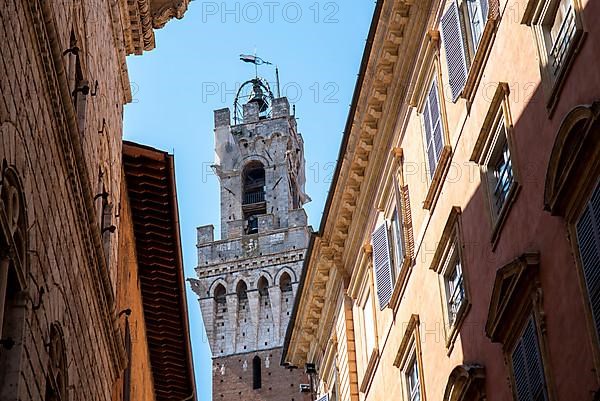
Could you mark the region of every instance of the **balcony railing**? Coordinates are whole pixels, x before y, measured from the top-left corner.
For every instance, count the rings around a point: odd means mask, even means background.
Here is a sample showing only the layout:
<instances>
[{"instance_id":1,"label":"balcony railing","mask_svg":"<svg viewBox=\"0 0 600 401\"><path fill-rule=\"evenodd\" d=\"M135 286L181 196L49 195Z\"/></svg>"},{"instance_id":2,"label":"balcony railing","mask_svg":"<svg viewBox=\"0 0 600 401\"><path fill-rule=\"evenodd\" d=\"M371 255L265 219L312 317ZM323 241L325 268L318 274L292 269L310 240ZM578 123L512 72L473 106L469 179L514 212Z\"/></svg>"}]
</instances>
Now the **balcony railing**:
<instances>
[{"instance_id":1,"label":"balcony railing","mask_svg":"<svg viewBox=\"0 0 600 401\"><path fill-rule=\"evenodd\" d=\"M565 57L572 39L576 30L575 12L571 3L562 22L558 33L554 41L552 49L550 53L553 71L554 76L558 73L564 62Z\"/></svg>"},{"instance_id":2,"label":"balcony railing","mask_svg":"<svg viewBox=\"0 0 600 401\"><path fill-rule=\"evenodd\" d=\"M260 203L265 201L265 193L262 189L258 191L248 192L244 194L243 201L243 205L248 205Z\"/></svg>"}]
</instances>

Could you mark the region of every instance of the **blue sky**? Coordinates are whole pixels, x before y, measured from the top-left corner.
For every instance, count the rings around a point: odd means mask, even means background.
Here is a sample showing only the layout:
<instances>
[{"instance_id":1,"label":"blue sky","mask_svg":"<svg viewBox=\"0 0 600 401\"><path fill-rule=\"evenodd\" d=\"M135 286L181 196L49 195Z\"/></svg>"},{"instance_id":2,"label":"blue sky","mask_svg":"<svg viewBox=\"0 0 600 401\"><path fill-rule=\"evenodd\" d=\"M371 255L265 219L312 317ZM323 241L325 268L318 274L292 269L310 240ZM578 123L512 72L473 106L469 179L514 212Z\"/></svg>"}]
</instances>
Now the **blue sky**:
<instances>
[{"instance_id":1,"label":"blue sky","mask_svg":"<svg viewBox=\"0 0 600 401\"><path fill-rule=\"evenodd\" d=\"M181 231L186 277L193 277L196 264L196 227L213 223L218 233L220 220L218 181L209 168L213 160L213 110L232 106L238 85L254 76L254 66L238 61L240 53L255 54L279 66L282 92L296 107L299 129L305 140L307 191L313 201L306 206L310 222L317 230L334 169L374 5L374 1L354 0L340 2L320 1L252 1L237 2L229 1L193 1L183 19L169 22L165 28L156 31L157 48L143 55L128 57L129 75L132 86L133 102L125 107L124 138L172 152L175 156ZM196 296L188 289L188 298L197 384L200 401L211 401L211 358ZM273 67L261 66L258 73L273 83L275 75Z\"/></svg>"}]
</instances>

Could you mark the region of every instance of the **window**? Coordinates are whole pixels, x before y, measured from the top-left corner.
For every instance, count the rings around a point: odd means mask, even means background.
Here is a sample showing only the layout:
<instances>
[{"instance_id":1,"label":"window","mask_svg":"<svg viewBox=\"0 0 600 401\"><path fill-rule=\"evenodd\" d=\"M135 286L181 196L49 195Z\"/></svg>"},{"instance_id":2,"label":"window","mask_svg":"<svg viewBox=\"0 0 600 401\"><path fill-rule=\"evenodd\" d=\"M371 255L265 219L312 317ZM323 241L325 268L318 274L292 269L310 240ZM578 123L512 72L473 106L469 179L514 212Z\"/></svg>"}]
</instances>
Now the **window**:
<instances>
[{"instance_id":1,"label":"window","mask_svg":"<svg viewBox=\"0 0 600 401\"><path fill-rule=\"evenodd\" d=\"M16 399L19 377L23 341L22 339L27 309L27 299L23 291L27 269L27 221L25 211L25 200L19 178L13 169L5 166L0 175L0 225L9 230L0 230L0 394ZM38 299L34 298L33 308L37 309L35 303Z\"/></svg>"},{"instance_id":2,"label":"window","mask_svg":"<svg viewBox=\"0 0 600 401\"><path fill-rule=\"evenodd\" d=\"M398 209L396 206L392 215L391 222L391 230L394 254L394 263L395 277L398 277L399 274L405 259L404 241L403 228L403 224L401 216L398 211Z\"/></svg>"},{"instance_id":3,"label":"window","mask_svg":"<svg viewBox=\"0 0 600 401\"><path fill-rule=\"evenodd\" d=\"M365 340L364 342L365 346L366 358L367 362L369 360L373 351L376 347L375 336L375 329L374 314L371 296L369 292L366 298L363 308L364 335Z\"/></svg>"},{"instance_id":4,"label":"window","mask_svg":"<svg viewBox=\"0 0 600 401\"><path fill-rule=\"evenodd\" d=\"M443 133L440 104L436 79L434 78L432 82L428 93L423 112L423 120L425 135L425 149L428 165L428 170L431 177L434 175L444 146Z\"/></svg>"},{"instance_id":5,"label":"window","mask_svg":"<svg viewBox=\"0 0 600 401\"><path fill-rule=\"evenodd\" d=\"M488 8L487 0L466 0L467 15L469 24L471 47L473 50L473 54L477 49L482 37L487 16Z\"/></svg>"},{"instance_id":6,"label":"window","mask_svg":"<svg viewBox=\"0 0 600 401\"><path fill-rule=\"evenodd\" d=\"M548 401L548 384L545 374L547 370L544 351L547 339L544 331L538 330L538 325L544 326L546 313L543 309L542 296L539 279L540 257L539 253L524 253L497 271L492 292L487 321L485 327L486 335L494 342L501 343L504 355L508 363L514 393L515 401Z\"/></svg>"},{"instance_id":7,"label":"window","mask_svg":"<svg viewBox=\"0 0 600 401\"><path fill-rule=\"evenodd\" d=\"M543 367L540 351L538 337L535 322L533 316L528 321L522 335L517 341L511 355L511 361L514 384L514 388L517 401L544 401L548 400Z\"/></svg>"},{"instance_id":8,"label":"window","mask_svg":"<svg viewBox=\"0 0 600 401\"><path fill-rule=\"evenodd\" d=\"M460 327L470 307L469 299L464 271L464 266L462 254L462 241L460 219L462 210L458 207L453 207L446 223L439 243L433 257L432 263L430 268L439 274L439 281L446 335L446 348L451 349L458 335Z\"/></svg>"},{"instance_id":9,"label":"window","mask_svg":"<svg viewBox=\"0 0 600 401\"><path fill-rule=\"evenodd\" d=\"M577 240L583 272L583 276L587 290L587 294L591 308L592 315L597 333L600 335L600 276L599 272L600 256L600 184L597 185L590 200L576 225Z\"/></svg>"},{"instance_id":10,"label":"window","mask_svg":"<svg viewBox=\"0 0 600 401\"><path fill-rule=\"evenodd\" d=\"M497 141L487 168L488 173L487 175L491 191L492 203L492 208L495 214L499 215L506 202L511 187L514 181L511 156L506 135L506 128L501 118L496 129Z\"/></svg>"},{"instance_id":11,"label":"window","mask_svg":"<svg viewBox=\"0 0 600 401\"><path fill-rule=\"evenodd\" d=\"M454 248L452 258L449 265L449 271L445 278L445 282L448 311L448 317L450 325L454 325L457 319L460 310L465 300L465 289L461 262L458 254Z\"/></svg>"},{"instance_id":12,"label":"window","mask_svg":"<svg viewBox=\"0 0 600 401\"><path fill-rule=\"evenodd\" d=\"M253 359L253 389L256 390L261 388L262 386L262 376L261 372L262 364L261 358L259 356L255 356Z\"/></svg>"},{"instance_id":13,"label":"window","mask_svg":"<svg viewBox=\"0 0 600 401\"><path fill-rule=\"evenodd\" d=\"M46 378L45 401L58 401L67 400L67 392L68 384L65 346L62 331L58 323L53 323L50 329L49 358Z\"/></svg>"},{"instance_id":14,"label":"window","mask_svg":"<svg viewBox=\"0 0 600 401\"><path fill-rule=\"evenodd\" d=\"M421 346L419 330L420 330L420 321L418 315L412 315L408 323L393 365L401 369L402 376L404 399L412 401L426 401L425 389L423 385L423 362L421 356Z\"/></svg>"},{"instance_id":15,"label":"window","mask_svg":"<svg viewBox=\"0 0 600 401\"><path fill-rule=\"evenodd\" d=\"M420 387L420 383L418 363L416 356L413 356L408 369L406 373L406 378L408 391L409 401L421 401Z\"/></svg>"},{"instance_id":16,"label":"window","mask_svg":"<svg viewBox=\"0 0 600 401\"><path fill-rule=\"evenodd\" d=\"M534 0L529 0L522 23L532 26L538 46L543 85L545 90L549 108L553 107L556 93L559 88L566 69L575 54L579 42L583 36L583 25L581 20L579 0L554 0L550 1Z\"/></svg>"},{"instance_id":17,"label":"window","mask_svg":"<svg viewBox=\"0 0 600 401\"><path fill-rule=\"evenodd\" d=\"M242 175L243 185L243 193L242 206L244 218L246 221L246 234L254 234L258 233L258 216L266 214L265 182L265 170L263 164L254 160L246 166Z\"/></svg>"},{"instance_id":18,"label":"window","mask_svg":"<svg viewBox=\"0 0 600 401\"><path fill-rule=\"evenodd\" d=\"M517 168L512 145L512 123L508 99L509 89L507 83L499 83L488 111L472 154L471 159L480 165L482 188L487 201L492 230L492 243L495 248L503 224L510 208L516 197L520 188Z\"/></svg>"},{"instance_id":19,"label":"window","mask_svg":"<svg viewBox=\"0 0 600 401\"><path fill-rule=\"evenodd\" d=\"M489 43L490 30L485 30L489 15L490 0L454 0L441 19L441 28L449 76L449 81L453 102L457 100L467 86L471 89L472 83L468 85L471 76L471 81L476 73L471 74L472 63L481 68L481 63L475 63L478 50L484 39ZM475 67L474 72L479 72Z\"/></svg>"}]
</instances>

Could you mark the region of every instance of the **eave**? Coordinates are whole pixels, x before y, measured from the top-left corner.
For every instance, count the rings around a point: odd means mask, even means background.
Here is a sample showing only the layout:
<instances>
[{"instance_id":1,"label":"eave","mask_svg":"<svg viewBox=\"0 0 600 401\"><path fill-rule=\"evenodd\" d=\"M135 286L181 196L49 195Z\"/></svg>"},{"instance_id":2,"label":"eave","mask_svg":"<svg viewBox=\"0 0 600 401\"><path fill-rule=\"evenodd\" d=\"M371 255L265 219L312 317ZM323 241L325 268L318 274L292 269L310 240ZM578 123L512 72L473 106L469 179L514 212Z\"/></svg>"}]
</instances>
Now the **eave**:
<instances>
[{"instance_id":1,"label":"eave","mask_svg":"<svg viewBox=\"0 0 600 401\"><path fill-rule=\"evenodd\" d=\"M406 40L406 38L419 38L424 34L431 1L416 2L412 0L381 0L377 2L341 146L337 164L319 232L313 236L305 262L303 274L291 321L286 334L282 363L300 365L308 361L311 347L317 349L314 344L325 339L329 329L324 326L326 319L319 320L319 327L312 327L306 324L310 316L320 316L323 312L323 304L332 304L336 299L326 299L326 293L333 297L335 293L326 289L337 284L327 279L334 269L347 288L359 252L363 249L362 241L378 183L377 175L387 157L399 110L404 107L403 99L421 40ZM324 286L320 280L326 280Z\"/></svg>"},{"instance_id":2,"label":"eave","mask_svg":"<svg viewBox=\"0 0 600 401\"><path fill-rule=\"evenodd\" d=\"M173 156L158 150L129 142L123 142L123 163L127 190L132 214L144 313L147 331L147 336L156 400L161 401L187 399L195 400L195 387L183 269Z\"/></svg>"}]
</instances>

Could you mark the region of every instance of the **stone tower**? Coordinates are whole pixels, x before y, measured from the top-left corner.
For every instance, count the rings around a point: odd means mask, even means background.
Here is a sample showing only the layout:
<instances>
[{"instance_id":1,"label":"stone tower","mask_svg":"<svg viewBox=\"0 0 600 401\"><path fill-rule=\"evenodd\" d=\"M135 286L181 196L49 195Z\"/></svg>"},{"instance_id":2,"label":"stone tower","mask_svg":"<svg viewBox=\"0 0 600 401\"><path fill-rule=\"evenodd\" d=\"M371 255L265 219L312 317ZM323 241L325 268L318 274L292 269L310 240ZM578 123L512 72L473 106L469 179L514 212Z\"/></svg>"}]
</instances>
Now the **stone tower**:
<instances>
[{"instance_id":1,"label":"stone tower","mask_svg":"<svg viewBox=\"0 0 600 401\"><path fill-rule=\"evenodd\" d=\"M225 401L240 400L288 401L307 400L306 395L299 393L299 385L308 381L301 369L292 370L280 366L281 351L296 292L311 231L303 205L310 200L304 191L305 180L303 139L297 130L296 119L291 113L287 98L267 98L260 89L261 80L251 80L254 87L248 102L240 107L233 126L229 109L216 110L214 114L215 126L215 163L213 168L220 181L221 205L221 240L215 240L213 225L198 227L198 256L197 279L190 280L194 291L198 295L202 314L213 357L213 399Z\"/></svg>"}]
</instances>

